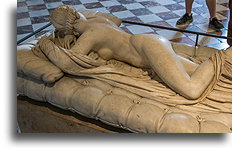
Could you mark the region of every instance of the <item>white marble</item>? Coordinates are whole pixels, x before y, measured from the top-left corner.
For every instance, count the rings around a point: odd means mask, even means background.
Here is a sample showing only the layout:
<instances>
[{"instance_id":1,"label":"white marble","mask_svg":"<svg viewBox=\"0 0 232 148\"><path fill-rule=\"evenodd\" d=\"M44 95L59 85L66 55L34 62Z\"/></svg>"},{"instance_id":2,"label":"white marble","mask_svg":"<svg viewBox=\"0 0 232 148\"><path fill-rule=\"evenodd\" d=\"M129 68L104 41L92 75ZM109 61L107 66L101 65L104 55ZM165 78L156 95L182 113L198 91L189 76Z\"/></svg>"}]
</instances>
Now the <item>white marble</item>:
<instances>
[{"instance_id":1,"label":"white marble","mask_svg":"<svg viewBox=\"0 0 232 148\"><path fill-rule=\"evenodd\" d=\"M158 16L154 14L149 14L151 15L145 15L139 16L137 17L145 23L147 23L157 21L162 21L162 19Z\"/></svg>"},{"instance_id":2,"label":"white marble","mask_svg":"<svg viewBox=\"0 0 232 148\"><path fill-rule=\"evenodd\" d=\"M155 31L149 27L134 25L130 26L127 27L130 32L134 34L139 34L153 32Z\"/></svg>"},{"instance_id":3,"label":"white marble","mask_svg":"<svg viewBox=\"0 0 232 148\"><path fill-rule=\"evenodd\" d=\"M126 11L114 12L115 13L111 13L119 18L123 18L134 17L135 15L129 11L127 9Z\"/></svg>"}]
</instances>

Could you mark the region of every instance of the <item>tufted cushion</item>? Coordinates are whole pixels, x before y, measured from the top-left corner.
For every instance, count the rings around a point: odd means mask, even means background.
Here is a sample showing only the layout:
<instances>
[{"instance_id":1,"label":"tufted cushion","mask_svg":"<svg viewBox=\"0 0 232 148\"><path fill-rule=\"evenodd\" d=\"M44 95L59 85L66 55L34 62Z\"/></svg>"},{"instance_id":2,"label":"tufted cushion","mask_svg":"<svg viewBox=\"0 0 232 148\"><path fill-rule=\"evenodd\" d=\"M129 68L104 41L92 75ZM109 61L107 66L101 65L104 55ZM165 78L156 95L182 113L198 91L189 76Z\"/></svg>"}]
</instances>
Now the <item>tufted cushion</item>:
<instances>
[{"instance_id":1,"label":"tufted cushion","mask_svg":"<svg viewBox=\"0 0 232 148\"><path fill-rule=\"evenodd\" d=\"M133 132L156 133L156 132L163 133L177 133L220 132L230 132L230 122L218 121L212 120L210 114L202 115L200 119L198 114L188 112L164 105L160 105L157 101L151 101L147 98L141 98L127 91L128 96L117 92L124 92L122 89L110 86L108 84L95 79L89 79L81 78L75 79L67 77L64 77L53 85L46 85L41 81L36 81L32 79L28 79L24 76L17 76L17 82L18 93L39 101L46 101L54 105L64 109L73 111L87 117L96 119L113 126L124 128ZM227 118L225 114L220 114L220 118ZM220 130L215 131L212 127L217 126Z\"/></svg>"}]
</instances>

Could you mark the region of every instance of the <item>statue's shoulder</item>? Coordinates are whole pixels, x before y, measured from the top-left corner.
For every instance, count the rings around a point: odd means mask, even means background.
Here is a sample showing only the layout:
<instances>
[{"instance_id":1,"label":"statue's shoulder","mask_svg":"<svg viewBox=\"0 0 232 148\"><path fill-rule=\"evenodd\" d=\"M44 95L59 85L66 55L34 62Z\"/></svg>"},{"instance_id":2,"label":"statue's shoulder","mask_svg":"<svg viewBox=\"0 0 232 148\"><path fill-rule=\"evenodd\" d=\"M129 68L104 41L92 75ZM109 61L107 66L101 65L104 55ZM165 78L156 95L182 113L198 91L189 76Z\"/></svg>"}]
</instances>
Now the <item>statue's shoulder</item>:
<instances>
[{"instance_id":1,"label":"statue's shoulder","mask_svg":"<svg viewBox=\"0 0 232 148\"><path fill-rule=\"evenodd\" d=\"M95 16L97 17L90 18L89 17L88 22L94 25L100 26L98 25L103 26L105 27L109 25L110 26L118 26L116 24L107 18L102 16Z\"/></svg>"}]
</instances>

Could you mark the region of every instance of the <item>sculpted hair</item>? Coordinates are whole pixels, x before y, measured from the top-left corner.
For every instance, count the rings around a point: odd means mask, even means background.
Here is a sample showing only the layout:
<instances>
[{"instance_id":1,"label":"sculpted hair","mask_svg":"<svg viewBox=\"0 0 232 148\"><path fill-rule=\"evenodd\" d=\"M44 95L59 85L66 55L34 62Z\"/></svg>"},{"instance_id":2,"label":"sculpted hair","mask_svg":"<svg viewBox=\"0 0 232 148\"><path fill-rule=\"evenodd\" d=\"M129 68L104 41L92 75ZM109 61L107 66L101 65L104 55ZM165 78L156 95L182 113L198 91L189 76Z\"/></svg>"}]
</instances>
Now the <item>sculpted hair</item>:
<instances>
[{"instance_id":1,"label":"sculpted hair","mask_svg":"<svg viewBox=\"0 0 232 148\"><path fill-rule=\"evenodd\" d=\"M73 30L73 25L75 21L76 20L80 18L80 16L75 8L71 6L67 5L62 5L53 10L50 16L50 20L54 27L59 30L59 29L72 30Z\"/></svg>"}]
</instances>

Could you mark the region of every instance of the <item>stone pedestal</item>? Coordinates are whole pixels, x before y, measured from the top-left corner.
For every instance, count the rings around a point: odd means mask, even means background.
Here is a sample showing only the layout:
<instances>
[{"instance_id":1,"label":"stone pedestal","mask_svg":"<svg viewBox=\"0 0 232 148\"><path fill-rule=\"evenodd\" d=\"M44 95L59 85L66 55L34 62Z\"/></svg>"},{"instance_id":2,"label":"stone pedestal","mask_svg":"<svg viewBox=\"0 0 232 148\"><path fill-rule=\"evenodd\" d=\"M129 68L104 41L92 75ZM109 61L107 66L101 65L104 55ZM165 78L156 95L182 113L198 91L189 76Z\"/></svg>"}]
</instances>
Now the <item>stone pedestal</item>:
<instances>
[{"instance_id":1,"label":"stone pedestal","mask_svg":"<svg viewBox=\"0 0 232 148\"><path fill-rule=\"evenodd\" d=\"M17 119L20 129L22 133L126 133L130 131L128 131L110 126L103 123L102 122L87 118L72 112L57 108L47 103L42 102L34 101L26 97L20 96L18 96L17 103Z\"/></svg>"}]
</instances>

